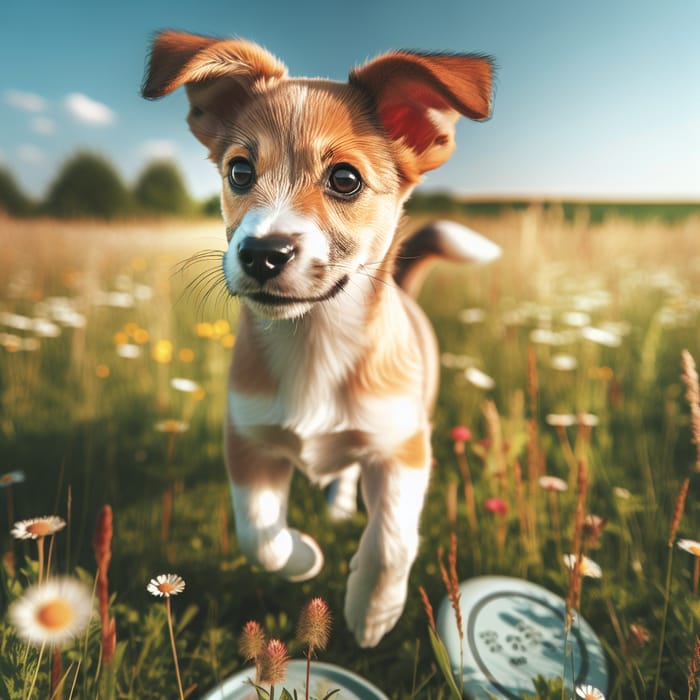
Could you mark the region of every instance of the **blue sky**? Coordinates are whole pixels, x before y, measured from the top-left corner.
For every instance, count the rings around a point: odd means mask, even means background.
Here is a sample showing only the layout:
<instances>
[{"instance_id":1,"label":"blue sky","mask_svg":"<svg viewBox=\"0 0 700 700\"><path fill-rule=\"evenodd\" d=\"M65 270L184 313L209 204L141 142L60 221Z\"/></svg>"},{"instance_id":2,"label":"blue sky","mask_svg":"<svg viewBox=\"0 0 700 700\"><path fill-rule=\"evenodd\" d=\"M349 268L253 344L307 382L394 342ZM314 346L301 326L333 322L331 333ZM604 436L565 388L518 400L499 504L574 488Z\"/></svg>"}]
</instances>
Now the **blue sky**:
<instances>
[{"instance_id":1,"label":"blue sky","mask_svg":"<svg viewBox=\"0 0 700 700\"><path fill-rule=\"evenodd\" d=\"M149 40L158 29L173 28L217 36L235 35L257 41L281 58L293 74L345 80L349 68L392 48L483 52L494 56L499 67L492 120L481 124L459 121L457 153L449 163L426 177L425 189L443 188L462 195L532 195L700 199L700 3L696 0L590 0L581 3L562 0L285 0L152 0L112 2L84 1L4 0L0 16L0 166L9 167L27 193L43 195L64 160L80 148L108 155L127 182L133 182L150 158L168 156L178 163L192 193L201 198L217 191L219 184L212 165L184 122L187 109L183 90L154 104L140 98L139 92Z\"/></svg>"}]
</instances>

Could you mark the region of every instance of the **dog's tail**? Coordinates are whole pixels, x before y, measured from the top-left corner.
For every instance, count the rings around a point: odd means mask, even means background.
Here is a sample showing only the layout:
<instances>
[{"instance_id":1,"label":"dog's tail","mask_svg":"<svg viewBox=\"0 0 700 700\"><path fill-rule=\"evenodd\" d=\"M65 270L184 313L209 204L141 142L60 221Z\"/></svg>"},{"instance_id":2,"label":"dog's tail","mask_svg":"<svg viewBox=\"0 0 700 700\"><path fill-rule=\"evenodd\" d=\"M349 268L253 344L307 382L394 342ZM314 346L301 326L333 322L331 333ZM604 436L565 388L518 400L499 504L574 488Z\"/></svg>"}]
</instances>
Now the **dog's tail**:
<instances>
[{"instance_id":1,"label":"dog's tail","mask_svg":"<svg viewBox=\"0 0 700 700\"><path fill-rule=\"evenodd\" d=\"M439 220L426 225L404 240L400 247L395 265L394 278L398 285L412 297L416 297L432 262L439 258L450 261L483 264L492 262L501 256L501 247L470 229L453 221Z\"/></svg>"}]
</instances>

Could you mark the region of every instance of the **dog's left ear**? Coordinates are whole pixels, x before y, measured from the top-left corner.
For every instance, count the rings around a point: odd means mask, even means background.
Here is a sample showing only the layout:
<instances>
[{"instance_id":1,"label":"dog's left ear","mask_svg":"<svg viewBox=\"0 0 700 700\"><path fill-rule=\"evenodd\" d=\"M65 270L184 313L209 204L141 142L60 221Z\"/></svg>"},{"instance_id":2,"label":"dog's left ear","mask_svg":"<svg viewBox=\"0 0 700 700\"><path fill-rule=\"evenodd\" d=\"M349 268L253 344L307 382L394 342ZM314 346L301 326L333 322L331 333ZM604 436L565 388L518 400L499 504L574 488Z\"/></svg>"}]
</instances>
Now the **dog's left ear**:
<instances>
[{"instance_id":1,"label":"dog's left ear","mask_svg":"<svg viewBox=\"0 0 700 700\"><path fill-rule=\"evenodd\" d=\"M406 166L408 177L417 180L419 175L443 164L455 149L455 124L460 115L476 120L484 120L490 116L491 106L492 64L490 58L474 55L428 54L409 52L393 52L382 56L351 72L350 82L367 92L374 98L379 119L391 138L408 149Z\"/></svg>"}]
</instances>

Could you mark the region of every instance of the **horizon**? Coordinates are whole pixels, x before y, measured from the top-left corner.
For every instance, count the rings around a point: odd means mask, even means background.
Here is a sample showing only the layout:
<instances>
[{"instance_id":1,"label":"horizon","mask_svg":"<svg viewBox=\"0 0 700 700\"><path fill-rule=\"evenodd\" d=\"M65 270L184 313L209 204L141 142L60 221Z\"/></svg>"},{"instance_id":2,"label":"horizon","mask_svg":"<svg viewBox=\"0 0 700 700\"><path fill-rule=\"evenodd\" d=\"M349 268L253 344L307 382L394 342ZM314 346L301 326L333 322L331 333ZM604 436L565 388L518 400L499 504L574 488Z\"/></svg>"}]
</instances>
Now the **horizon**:
<instances>
[{"instance_id":1,"label":"horizon","mask_svg":"<svg viewBox=\"0 0 700 700\"><path fill-rule=\"evenodd\" d=\"M472 0L435 0L428 5L417 0L394 4L356 0L352 14L313 0L302 0L294 5L274 1L266 11L219 0L203 0L196 8L160 0L138 5L132 0L113 8L77 0L60 7L41 1L41 22L35 6L13 5L6 9L0 55L9 68L0 79L0 166L10 170L23 192L34 198L42 198L63 164L80 149L98 153L113 163L122 180L131 187L147 164L160 158L175 161L193 197L205 200L221 189L215 169L185 123L187 107L183 89L157 103L142 100L139 93L149 43L155 31L168 27L214 36L238 35L260 43L282 59L292 75L321 75L343 81L351 67L394 48L487 53L495 58L494 115L484 124L460 119L457 129L457 152L447 164L427 175L419 193L443 192L459 198L620 200L691 202L700 200L700 91L690 89L700 74L700 53L694 33L700 21L700 3L682 0L662 8L652 1L591 2L584 7L563 6L551 0L529 7L502 0L485 5ZM336 28L342 24L347 39L339 40ZM269 23L271 10L278 21Z\"/></svg>"}]
</instances>

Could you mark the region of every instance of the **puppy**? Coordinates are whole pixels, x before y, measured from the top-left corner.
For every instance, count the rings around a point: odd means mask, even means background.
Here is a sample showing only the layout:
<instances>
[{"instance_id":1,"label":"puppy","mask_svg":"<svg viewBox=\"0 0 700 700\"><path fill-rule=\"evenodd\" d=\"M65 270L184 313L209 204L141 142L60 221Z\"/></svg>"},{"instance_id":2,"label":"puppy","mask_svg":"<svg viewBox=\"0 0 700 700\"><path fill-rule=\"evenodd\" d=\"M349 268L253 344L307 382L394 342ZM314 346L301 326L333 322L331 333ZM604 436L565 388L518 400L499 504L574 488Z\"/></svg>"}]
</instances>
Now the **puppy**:
<instances>
[{"instance_id":1,"label":"puppy","mask_svg":"<svg viewBox=\"0 0 700 700\"><path fill-rule=\"evenodd\" d=\"M443 164L454 150L455 123L460 115L480 121L490 114L492 66L485 56L391 52L351 71L348 83L290 78L280 60L253 43L167 31L155 37L143 89L145 98L157 99L185 85L190 104L188 123L193 133L206 147L223 180L221 204L228 242L222 265L229 292L241 300L240 319L229 378L225 447L239 545L251 561L290 580L302 581L318 574L324 559L315 540L287 524L287 499L294 466L322 486L338 478L340 498L351 511L357 473L369 519L351 563L345 602L345 619L361 646L374 646L397 622L405 603L409 573L417 551L419 520L431 469L430 414L437 390L438 356L432 328L406 289L416 292L425 260L439 255L455 260L490 260L499 254L495 245L458 225L445 223L427 227L406 241L396 234L403 204L423 174Z\"/></svg>"}]
</instances>

